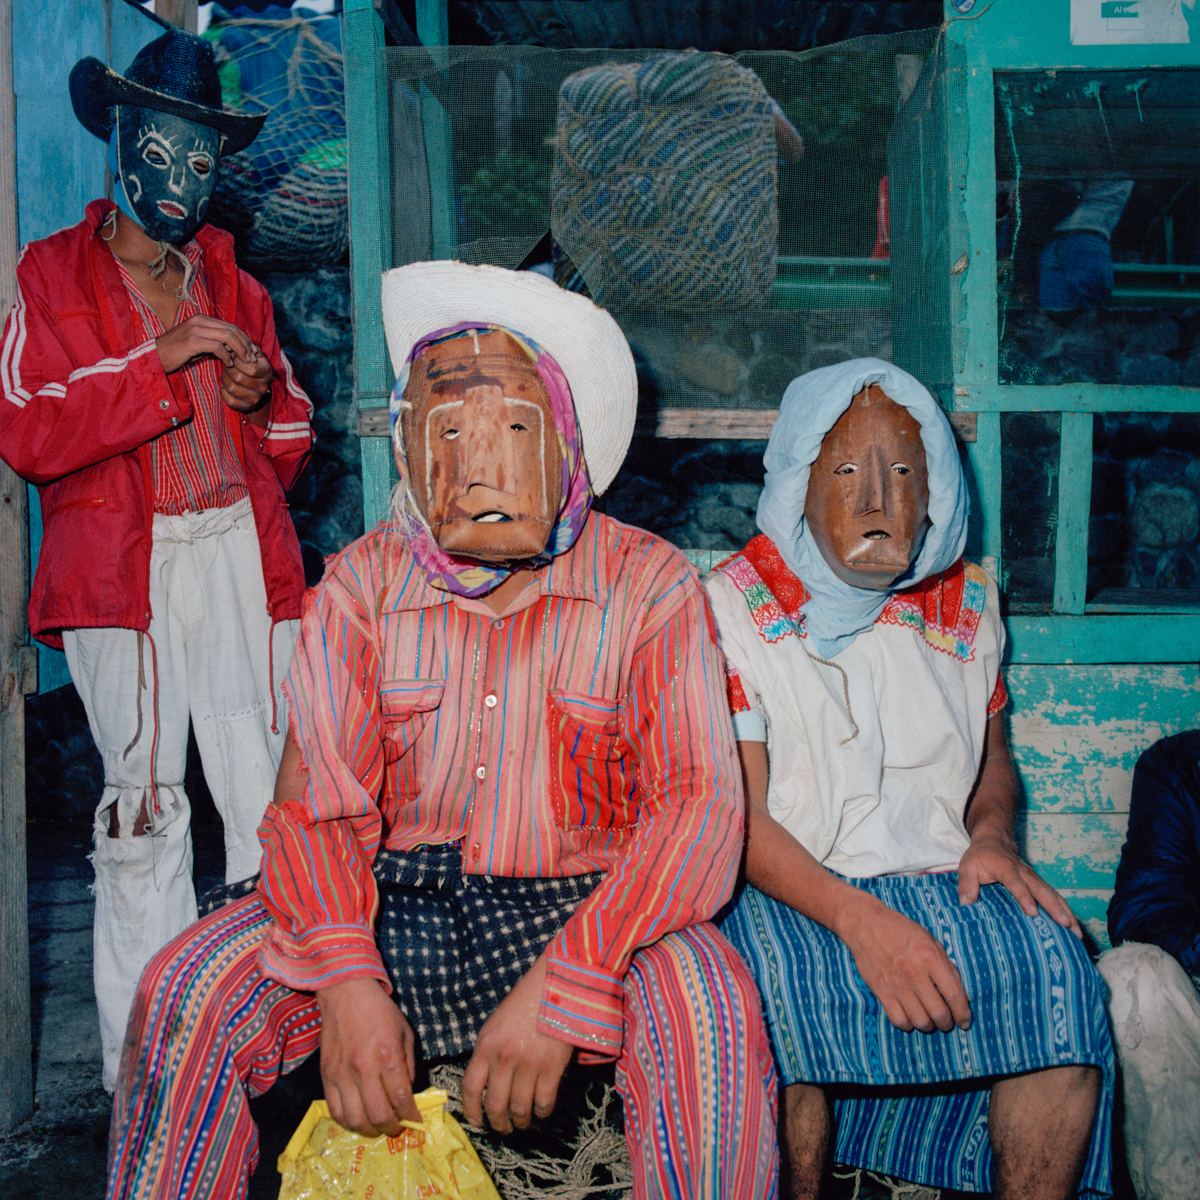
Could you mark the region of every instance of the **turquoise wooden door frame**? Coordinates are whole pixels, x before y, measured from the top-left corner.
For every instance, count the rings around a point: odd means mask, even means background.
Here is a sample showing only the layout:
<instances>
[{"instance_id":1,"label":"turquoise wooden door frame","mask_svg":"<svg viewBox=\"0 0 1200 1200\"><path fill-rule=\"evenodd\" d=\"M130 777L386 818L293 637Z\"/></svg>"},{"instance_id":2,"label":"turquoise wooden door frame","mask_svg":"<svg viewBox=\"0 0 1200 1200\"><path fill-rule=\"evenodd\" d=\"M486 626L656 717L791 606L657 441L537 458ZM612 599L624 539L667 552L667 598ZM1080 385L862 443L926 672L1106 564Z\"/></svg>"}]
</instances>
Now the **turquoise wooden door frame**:
<instances>
[{"instance_id":1,"label":"turquoise wooden door frame","mask_svg":"<svg viewBox=\"0 0 1200 1200\"><path fill-rule=\"evenodd\" d=\"M384 336L380 300L380 275L393 265L393 206L389 135L390 88L384 56L384 24L372 0L344 0L345 97L349 150L350 231L355 400L365 425L374 428L372 410L386 409L393 379ZM433 93L422 85L420 96L426 159L430 180L433 256L448 258L454 245L450 160L451 142L448 115ZM395 474L390 439L365 435L360 441L364 495L364 523L368 529L386 514ZM417 34L422 46L446 46L448 39L448 16L445 0L417 0ZM403 212L403 198L396 199L397 208Z\"/></svg>"},{"instance_id":2,"label":"turquoise wooden door frame","mask_svg":"<svg viewBox=\"0 0 1200 1200\"><path fill-rule=\"evenodd\" d=\"M1088 614L1085 597L1092 458L1092 414L1105 411L1176 412L1200 410L1200 391L1194 388L1074 384L1047 386L1002 384L999 379L995 185L995 72L1058 69L1152 69L1200 65L1200 44L1071 45L1071 3L1036 0L995 0L989 5L965 4L965 15L945 0L945 32L927 67L927 107L940 127L925 139L944 171L941 185L947 193L935 203L921 192L931 183L918 164L907 167L929 217L911 232L926 242L916 257L922 272L947 281L944 345L914 345L922 336L911 335L908 365L937 386L949 411L978 413L976 441L968 445L978 509L974 551L998 569L1002 566L1000 415L1007 412L1060 412L1061 426L1053 614L1008 620L1014 662L1138 663L1200 660L1200 611L1130 609L1129 614ZM894 312L903 319L896 297L904 292L893 247ZM1193 43L1200 43L1200 13L1192 19Z\"/></svg>"}]
</instances>

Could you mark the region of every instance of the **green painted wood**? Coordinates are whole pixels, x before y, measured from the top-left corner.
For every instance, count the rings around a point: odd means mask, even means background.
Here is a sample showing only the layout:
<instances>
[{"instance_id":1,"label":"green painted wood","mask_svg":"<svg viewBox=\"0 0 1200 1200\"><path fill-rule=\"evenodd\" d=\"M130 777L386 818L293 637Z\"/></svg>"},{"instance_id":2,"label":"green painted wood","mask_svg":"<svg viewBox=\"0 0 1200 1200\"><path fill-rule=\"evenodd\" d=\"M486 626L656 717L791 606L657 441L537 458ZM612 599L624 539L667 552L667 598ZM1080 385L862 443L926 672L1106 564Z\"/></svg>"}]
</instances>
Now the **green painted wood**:
<instances>
[{"instance_id":1,"label":"green painted wood","mask_svg":"<svg viewBox=\"0 0 1200 1200\"><path fill-rule=\"evenodd\" d=\"M941 39L909 99L896 118L888 140L888 166L891 242L893 360L934 389L952 385L950 290L948 286L931 286L931 281L949 281L952 263L948 209L951 200L946 183L947 141L947 42Z\"/></svg>"},{"instance_id":2,"label":"green painted wood","mask_svg":"<svg viewBox=\"0 0 1200 1200\"><path fill-rule=\"evenodd\" d=\"M699 549L683 549L683 554L697 569L702 574L712 569L720 562L729 556L730 552L723 550Z\"/></svg>"},{"instance_id":3,"label":"green painted wood","mask_svg":"<svg viewBox=\"0 0 1200 1200\"><path fill-rule=\"evenodd\" d=\"M1156 741L1200 724L1200 669L1191 663L1168 665L1060 665L1010 666L1004 673L1011 700L1010 735L1014 758L1024 789L1028 813L1128 813L1132 771L1139 755Z\"/></svg>"},{"instance_id":4,"label":"green painted wood","mask_svg":"<svg viewBox=\"0 0 1200 1200\"><path fill-rule=\"evenodd\" d=\"M360 439L363 487L364 528L369 529L388 515L391 490L398 477L395 468L390 439L374 437Z\"/></svg>"},{"instance_id":5,"label":"green painted wood","mask_svg":"<svg viewBox=\"0 0 1200 1200\"><path fill-rule=\"evenodd\" d=\"M1055 560L1054 610L1059 613L1080 614L1084 612L1087 577L1087 553L1091 498L1091 485L1093 450L1093 417L1091 413L1063 413L1061 419L1058 489L1058 506Z\"/></svg>"},{"instance_id":6,"label":"green painted wood","mask_svg":"<svg viewBox=\"0 0 1200 1200\"><path fill-rule=\"evenodd\" d=\"M1128 822L1128 813L1057 813L1053 814L1030 814L1025 821L1025 857L1040 871L1044 868L1054 885L1091 889L1112 888Z\"/></svg>"},{"instance_id":7,"label":"green painted wood","mask_svg":"<svg viewBox=\"0 0 1200 1200\"><path fill-rule=\"evenodd\" d=\"M965 106L965 120L952 105L949 126L951 176L948 182L953 199L961 186L961 206L966 238L960 252L967 255L965 267L951 282L960 299L958 320L965 335L961 353L958 381L993 385L997 379L997 337L994 133L994 91L991 69L971 63L962 69L962 85L958 88ZM959 207L952 203L952 215Z\"/></svg>"},{"instance_id":8,"label":"green painted wood","mask_svg":"<svg viewBox=\"0 0 1200 1200\"><path fill-rule=\"evenodd\" d=\"M344 15L345 82L349 155L349 176L352 307L355 353L355 400L362 409L385 406L393 379L382 322L380 280L382 271L391 266L391 208L388 127L389 113L386 72L382 61L383 27L371 0L346 0ZM379 438L361 439L360 444L365 528L370 528L387 513L393 467L388 439Z\"/></svg>"},{"instance_id":9,"label":"green painted wood","mask_svg":"<svg viewBox=\"0 0 1200 1200\"><path fill-rule=\"evenodd\" d=\"M350 231L353 322L354 326L356 399L363 401L371 394L386 394L392 383L381 316L380 279L382 271L391 265L391 248L384 240L391 231L391 201L389 180L387 81L381 58L384 28L371 0L346 0L344 15L345 85L349 170Z\"/></svg>"},{"instance_id":10,"label":"green painted wood","mask_svg":"<svg viewBox=\"0 0 1200 1200\"><path fill-rule=\"evenodd\" d=\"M980 413L976 425L976 441L967 444L967 454L971 469L970 478L976 489L971 496L972 508L972 525L968 551L986 560L983 564L999 579L1001 572L1001 491L1000 419L997 413Z\"/></svg>"},{"instance_id":11,"label":"green painted wood","mask_svg":"<svg viewBox=\"0 0 1200 1200\"><path fill-rule=\"evenodd\" d=\"M1101 952L1112 947L1107 932L1107 908L1112 895L1112 889L1081 889L1055 885L1087 932L1096 943Z\"/></svg>"},{"instance_id":12,"label":"green painted wood","mask_svg":"<svg viewBox=\"0 0 1200 1200\"><path fill-rule=\"evenodd\" d=\"M1200 622L1194 613L1186 611L1178 615L1161 614L1123 615L1098 614L1081 616L1053 615L1038 616L1010 615L1007 621L1013 663L1171 663L1200 660Z\"/></svg>"},{"instance_id":13,"label":"green painted wood","mask_svg":"<svg viewBox=\"0 0 1200 1200\"><path fill-rule=\"evenodd\" d=\"M1200 389L1187 387L1149 386L1084 383L1053 385L983 385L957 382L953 391L954 409L961 411L994 412L1097 412L1110 411L1133 412L1186 412L1200 410Z\"/></svg>"},{"instance_id":14,"label":"green painted wood","mask_svg":"<svg viewBox=\"0 0 1200 1200\"><path fill-rule=\"evenodd\" d=\"M450 116L440 101L423 82L420 89L425 146L430 190L433 258L452 258L457 242L453 185L452 154L452 132ZM418 38L423 46L434 48L448 45L449 40L447 0L417 0L416 24Z\"/></svg>"}]
</instances>

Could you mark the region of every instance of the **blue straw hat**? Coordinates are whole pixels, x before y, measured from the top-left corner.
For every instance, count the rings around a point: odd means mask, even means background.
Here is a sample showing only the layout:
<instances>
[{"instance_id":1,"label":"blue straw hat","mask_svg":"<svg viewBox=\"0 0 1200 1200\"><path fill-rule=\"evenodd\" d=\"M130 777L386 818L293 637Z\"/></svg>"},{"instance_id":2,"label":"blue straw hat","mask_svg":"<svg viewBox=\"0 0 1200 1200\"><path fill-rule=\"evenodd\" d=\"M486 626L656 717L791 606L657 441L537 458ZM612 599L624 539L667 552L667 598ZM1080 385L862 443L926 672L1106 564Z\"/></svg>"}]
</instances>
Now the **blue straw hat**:
<instances>
[{"instance_id":1,"label":"blue straw hat","mask_svg":"<svg viewBox=\"0 0 1200 1200\"><path fill-rule=\"evenodd\" d=\"M206 39L174 28L140 49L123 77L92 56L78 60L71 72L69 82L72 103L78 120L92 133L107 143L114 125L114 105L132 105L164 112L215 129L221 136L219 155L234 154L249 145L258 134L268 114L243 114L224 109L213 48Z\"/></svg>"}]
</instances>

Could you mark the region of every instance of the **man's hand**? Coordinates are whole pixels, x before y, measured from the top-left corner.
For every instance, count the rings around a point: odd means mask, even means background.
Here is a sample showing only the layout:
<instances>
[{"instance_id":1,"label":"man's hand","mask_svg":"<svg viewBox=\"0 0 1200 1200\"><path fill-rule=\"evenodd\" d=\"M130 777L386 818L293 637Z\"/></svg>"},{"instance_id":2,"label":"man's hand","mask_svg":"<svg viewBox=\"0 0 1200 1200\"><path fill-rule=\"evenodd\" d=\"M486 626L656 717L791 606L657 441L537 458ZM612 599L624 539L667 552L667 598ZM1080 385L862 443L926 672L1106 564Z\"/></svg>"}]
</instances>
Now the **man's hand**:
<instances>
[{"instance_id":1,"label":"man's hand","mask_svg":"<svg viewBox=\"0 0 1200 1200\"><path fill-rule=\"evenodd\" d=\"M270 362L258 348L254 346L254 358L247 360L237 354L223 373L221 380L221 398L228 407L245 415L256 424L265 427L267 423L267 405L270 395L273 372Z\"/></svg>"},{"instance_id":2,"label":"man's hand","mask_svg":"<svg viewBox=\"0 0 1200 1200\"><path fill-rule=\"evenodd\" d=\"M210 354L218 358L228 367L233 366L237 357L248 363L255 357L261 357L261 353L247 335L235 325L204 315L195 315L166 331L156 339L156 346L164 371L171 374L199 357Z\"/></svg>"},{"instance_id":3,"label":"man's hand","mask_svg":"<svg viewBox=\"0 0 1200 1200\"><path fill-rule=\"evenodd\" d=\"M936 939L921 926L872 897L860 894L835 930L852 952L859 973L882 1005L889 1020L902 1031L949 1032L956 1024L964 1030L971 1025L971 1008L958 971Z\"/></svg>"},{"instance_id":4,"label":"man's hand","mask_svg":"<svg viewBox=\"0 0 1200 1200\"><path fill-rule=\"evenodd\" d=\"M1055 922L1069 929L1078 937L1082 937L1081 926L1067 904L1054 888L1043 881L1033 869L1019 858L1010 838L998 833L978 830L961 858L958 871L960 905L973 904L978 898L981 885L999 883L1006 887L1026 914L1031 917L1035 915L1039 904Z\"/></svg>"},{"instance_id":5,"label":"man's hand","mask_svg":"<svg viewBox=\"0 0 1200 1200\"><path fill-rule=\"evenodd\" d=\"M321 1014L320 1063L325 1096L332 1118L346 1128L369 1137L400 1134L402 1120L421 1121L412 1093L412 1081L415 1075L415 1043L412 1028L375 978L358 978L319 990L316 995Z\"/></svg>"},{"instance_id":6,"label":"man's hand","mask_svg":"<svg viewBox=\"0 0 1200 1200\"><path fill-rule=\"evenodd\" d=\"M527 1128L533 1115L544 1119L554 1108L559 1082L573 1055L575 1047L542 1034L536 1027L543 991L547 964L541 955L491 1015L481 1029L463 1079L463 1105L465 1117L473 1125L481 1128L484 1108L493 1129L506 1134L514 1127Z\"/></svg>"}]
</instances>

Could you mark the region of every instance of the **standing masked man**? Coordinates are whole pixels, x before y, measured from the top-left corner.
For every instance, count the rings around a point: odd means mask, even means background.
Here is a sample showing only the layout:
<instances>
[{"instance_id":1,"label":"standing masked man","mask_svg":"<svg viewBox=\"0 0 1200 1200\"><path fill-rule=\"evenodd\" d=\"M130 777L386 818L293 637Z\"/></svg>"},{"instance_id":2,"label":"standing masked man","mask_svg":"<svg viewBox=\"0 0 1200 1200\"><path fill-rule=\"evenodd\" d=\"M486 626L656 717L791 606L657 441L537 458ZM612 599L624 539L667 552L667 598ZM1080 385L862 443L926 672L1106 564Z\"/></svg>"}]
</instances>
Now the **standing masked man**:
<instances>
[{"instance_id":1,"label":"standing masked man","mask_svg":"<svg viewBox=\"0 0 1200 1200\"><path fill-rule=\"evenodd\" d=\"M110 1197L241 1197L258 1150L247 1099L319 1047L325 1095L336 1119L365 1134L399 1133L401 1119L418 1119L411 1092L416 1061L470 1056L462 1084L466 1116L505 1131L550 1112L572 1055L616 1062L637 1196L753 1200L776 1194L774 1073L757 995L745 967L710 921L731 894L742 848L742 793L719 661L702 590L682 555L660 539L592 512L592 498L612 482L629 444L637 404L630 348L610 315L536 274L429 261L385 276L384 315L397 380L391 407L399 484L392 518L338 555L306 608L290 678L291 728L275 798L261 831L265 853L258 891L205 918L154 957L140 984L118 1082L110 1144Z\"/></svg>"},{"instance_id":2,"label":"standing masked man","mask_svg":"<svg viewBox=\"0 0 1200 1200\"><path fill-rule=\"evenodd\" d=\"M136 981L150 955L197 917L191 874L190 810L183 783L190 718L225 834L227 881L254 875L261 855L255 832L271 796L287 725L276 688L290 662L304 584L298 541L283 499L312 448L311 406L278 346L270 301L262 288L235 266L230 236L203 223L221 155L240 150L255 138L263 119L224 112L210 43L172 30L140 50L124 78L90 57L75 64L70 91L78 120L107 143L118 204L94 200L81 223L25 247L17 268L18 298L6 325L0 368L0 453L18 473L39 486L45 532L28 610L33 636L64 651L103 761L105 785L94 822L95 907L94 967L106 1086L112 1089Z\"/></svg>"},{"instance_id":3,"label":"standing masked man","mask_svg":"<svg viewBox=\"0 0 1200 1200\"><path fill-rule=\"evenodd\" d=\"M827 1157L928 1186L992 1193L1000 1200L1051 1200L1109 1191L1109 1139L1113 1060L1100 979L1082 947L1078 923L1061 897L1018 857L1013 835L1018 788L1004 733L1003 633L995 584L980 567L961 559L968 517L966 485L949 421L928 391L911 375L879 359L860 359L811 372L789 385L768 444L756 539L706 579L729 672L731 705L748 788L747 887L722 927L759 980L783 1080L782 1111L789 1198L818 1196Z\"/></svg>"}]
</instances>

